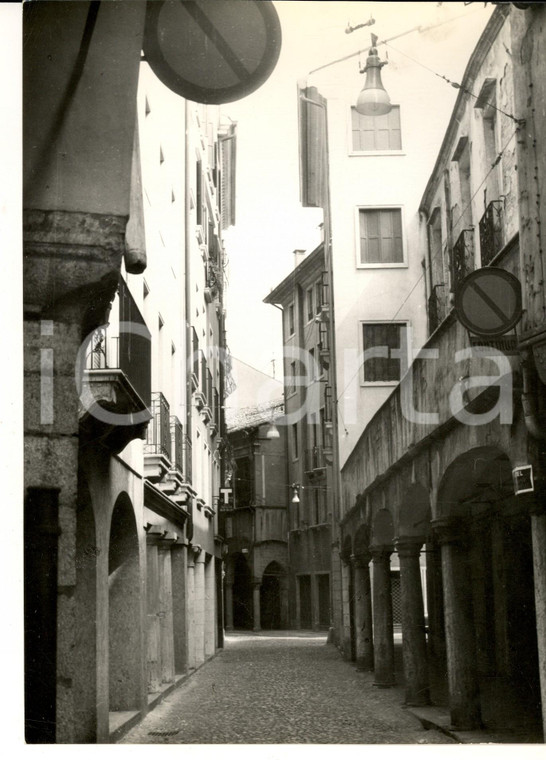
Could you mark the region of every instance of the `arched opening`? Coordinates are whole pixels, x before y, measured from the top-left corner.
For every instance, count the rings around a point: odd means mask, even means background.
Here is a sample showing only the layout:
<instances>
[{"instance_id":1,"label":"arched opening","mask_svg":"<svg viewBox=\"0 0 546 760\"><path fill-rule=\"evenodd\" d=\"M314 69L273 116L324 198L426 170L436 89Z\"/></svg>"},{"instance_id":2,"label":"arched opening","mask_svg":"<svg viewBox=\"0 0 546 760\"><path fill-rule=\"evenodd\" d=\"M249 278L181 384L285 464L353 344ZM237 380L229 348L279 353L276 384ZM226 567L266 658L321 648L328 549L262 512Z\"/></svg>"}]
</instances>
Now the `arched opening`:
<instances>
[{"instance_id":1,"label":"arched opening","mask_svg":"<svg viewBox=\"0 0 546 760\"><path fill-rule=\"evenodd\" d=\"M282 627L282 601L283 584L286 574L280 564L274 561L269 564L264 571L260 588L261 628L268 630L280 630Z\"/></svg>"},{"instance_id":2,"label":"arched opening","mask_svg":"<svg viewBox=\"0 0 546 760\"><path fill-rule=\"evenodd\" d=\"M74 653L74 691L78 696L74 703L74 741L78 743L94 743L97 739L97 646L96 583L98 550L96 545L95 522L90 494L84 478L80 473L76 521L76 573L75 596L76 642Z\"/></svg>"},{"instance_id":3,"label":"arched opening","mask_svg":"<svg viewBox=\"0 0 546 760\"><path fill-rule=\"evenodd\" d=\"M239 553L235 557L233 561L233 624L235 629L252 629L253 625L253 595L251 575L249 566L245 556Z\"/></svg>"},{"instance_id":4,"label":"arched opening","mask_svg":"<svg viewBox=\"0 0 546 760\"><path fill-rule=\"evenodd\" d=\"M461 661L465 662L475 685L477 707L483 723L488 727L521 730L532 735L539 732L541 708L533 583L533 568L530 518L513 494L512 467L508 456L494 447L481 447L460 455L447 469L438 492L438 514L457 523L460 537L457 552L442 549L445 615L447 620L461 603L460 598L467 598L466 613L469 621L466 633L455 625L451 645L452 655L450 664L450 630L446 627L449 670L462 668ZM450 585L446 587L446 577L454 577L454 570L460 586L456 594ZM474 651L456 652L464 635ZM450 680L459 674L450 672Z\"/></svg>"},{"instance_id":5,"label":"arched opening","mask_svg":"<svg viewBox=\"0 0 546 760\"><path fill-rule=\"evenodd\" d=\"M127 494L121 494L115 504L111 521L109 550L109 711L130 711L139 709L142 685L140 583L138 537L132 505Z\"/></svg>"}]
</instances>

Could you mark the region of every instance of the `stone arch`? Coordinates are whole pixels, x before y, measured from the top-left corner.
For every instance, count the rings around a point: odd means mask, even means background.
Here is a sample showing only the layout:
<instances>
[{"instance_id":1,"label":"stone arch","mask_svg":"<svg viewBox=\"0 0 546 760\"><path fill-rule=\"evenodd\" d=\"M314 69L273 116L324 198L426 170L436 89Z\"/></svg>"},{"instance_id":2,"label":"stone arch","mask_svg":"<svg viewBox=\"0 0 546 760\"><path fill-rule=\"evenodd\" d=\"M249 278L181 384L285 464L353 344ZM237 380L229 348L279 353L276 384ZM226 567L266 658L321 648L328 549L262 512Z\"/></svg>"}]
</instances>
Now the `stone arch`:
<instances>
[{"instance_id":1,"label":"stone arch","mask_svg":"<svg viewBox=\"0 0 546 760\"><path fill-rule=\"evenodd\" d=\"M346 535L343 541L342 548L340 555L342 560L344 564L349 564L353 551L352 539L350 535Z\"/></svg>"},{"instance_id":2,"label":"stone arch","mask_svg":"<svg viewBox=\"0 0 546 760\"><path fill-rule=\"evenodd\" d=\"M108 562L109 614L109 711L128 711L140 709L143 682L141 612L141 590L138 534L133 507L129 496L124 492L117 497L111 517Z\"/></svg>"},{"instance_id":3,"label":"stone arch","mask_svg":"<svg viewBox=\"0 0 546 760\"><path fill-rule=\"evenodd\" d=\"M431 510L429 492L425 487L418 483L412 483L405 493L401 503L399 512L398 535L406 538L412 538L425 537L429 534L431 515Z\"/></svg>"},{"instance_id":4,"label":"stone arch","mask_svg":"<svg viewBox=\"0 0 546 760\"><path fill-rule=\"evenodd\" d=\"M353 549L354 555L358 557L369 555L370 537L370 531L368 525L361 525L357 530L354 539L354 545Z\"/></svg>"},{"instance_id":5,"label":"stone arch","mask_svg":"<svg viewBox=\"0 0 546 760\"><path fill-rule=\"evenodd\" d=\"M438 517L467 517L476 509L473 505L493 503L509 496L513 493L512 482L512 466L508 455L496 446L478 447L462 453L452 460L445 472L439 484L436 502L436 513Z\"/></svg>"},{"instance_id":6,"label":"stone arch","mask_svg":"<svg viewBox=\"0 0 546 760\"><path fill-rule=\"evenodd\" d=\"M268 630L278 630L284 627L283 603L286 592L286 583L287 575L286 570L278 561L272 561L267 565L262 575L262 580L260 588L260 596L261 628Z\"/></svg>"},{"instance_id":7,"label":"stone arch","mask_svg":"<svg viewBox=\"0 0 546 760\"><path fill-rule=\"evenodd\" d=\"M394 524L392 514L388 509L382 508L374 515L372 526L372 544L376 546L389 546L393 544L394 540Z\"/></svg>"},{"instance_id":8,"label":"stone arch","mask_svg":"<svg viewBox=\"0 0 546 760\"><path fill-rule=\"evenodd\" d=\"M494 446L482 446L464 452L452 460L439 483L437 501L438 529L441 537L448 668L460 678L462 672L470 688L463 701L451 696L452 721L481 722L491 728L501 727L516 730L540 721L540 691L533 581L533 568L530 517L513 492L511 460L504 451ZM467 621L463 624L447 627L447 620ZM466 705L473 705L473 713L468 718Z\"/></svg>"},{"instance_id":9,"label":"stone arch","mask_svg":"<svg viewBox=\"0 0 546 760\"><path fill-rule=\"evenodd\" d=\"M78 496L76 518L76 581L74 595L75 599L76 639L74 653L74 691L78 696L74 703L74 740L78 743L94 743L97 739L97 564L98 554L95 519L89 487L83 473L80 473L78 483Z\"/></svg>"}]
</instances>

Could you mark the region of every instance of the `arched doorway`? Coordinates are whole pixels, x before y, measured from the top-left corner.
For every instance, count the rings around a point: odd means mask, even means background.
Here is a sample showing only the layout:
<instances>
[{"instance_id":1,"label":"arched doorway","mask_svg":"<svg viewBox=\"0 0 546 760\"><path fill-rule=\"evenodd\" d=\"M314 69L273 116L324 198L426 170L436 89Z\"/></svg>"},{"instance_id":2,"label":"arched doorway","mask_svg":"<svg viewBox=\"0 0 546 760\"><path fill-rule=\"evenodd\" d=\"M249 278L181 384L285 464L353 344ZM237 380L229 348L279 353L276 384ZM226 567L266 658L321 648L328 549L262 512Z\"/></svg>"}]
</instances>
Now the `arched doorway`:
<instances>
[{"instance_id":1,"label":"arched doorway","mask_svg":"<svg viewBox=\"0 0 546 760\"><path fill-rule=\"evenodd\" d=\"M480 447L464 453L452 462L445 472L438 491L438 514L445 533L442 543L442 564L450 709L454 723L483 724L491 728L522 730L531 735L540 730L541 710L533 582L533 568L530 517L522 508L513 491L511 462L505 453L494 447ZM465 694L458 686L462 681L467 685Z\"/></svg>"},{"instance_id":2,"label":"arched doorway","mask_svg":"<svg viewBox=\"0 0 546 760\"><path fill-rule=\"evenodd\" d=\"M241 552L235 555L233 562L233 624L235 629L252 629L253 625L253 596L251 572L246 558Z\"/></svg>"},{"instance_id":3,"label":"arched doorway","mask_svg":"<svg viewBox=\"0 0 546 760\"><path fill-rule=\"evenodd\" d=\"M282 601L283 581L286 574L279 563L273 561L268 565L264 571L260 588L261 628L268 630L278 630L282 628Z\"/></svg>"},{"instance_id":4,"label":"arched doorway","mask_svg":"<svg viewBox=\"0 0 546 760\"><path fill-rule=\"evenodd\" d=\"M141 592L138 537L132 504L127 494L123 493L117 499L112 515L110 533L108 570L109 576L109 711L129 711L141 709L141 692L144 688L143 681L141 619L140 596Z\"/></svg>"}]
</instances>

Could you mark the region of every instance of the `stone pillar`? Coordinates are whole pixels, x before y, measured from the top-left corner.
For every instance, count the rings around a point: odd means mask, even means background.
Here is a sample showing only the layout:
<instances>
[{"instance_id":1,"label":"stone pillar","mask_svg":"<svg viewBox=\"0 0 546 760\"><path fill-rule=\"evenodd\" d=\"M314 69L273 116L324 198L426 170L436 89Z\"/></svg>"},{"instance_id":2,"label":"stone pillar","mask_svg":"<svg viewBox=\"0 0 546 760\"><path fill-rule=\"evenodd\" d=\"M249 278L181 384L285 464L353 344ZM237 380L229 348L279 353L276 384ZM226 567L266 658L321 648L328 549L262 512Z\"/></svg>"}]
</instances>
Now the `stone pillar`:
<instances>
[{"instance_id":1,"label":"stone pillar","mask_svg":"<svg viewBox=\"0 0 546 760\"><path fill-rule=\"evenodd\" d=\"M214 557L211 557L205 565L205 657L209 658L215 653L215 628L216 622L215 609L215 576Z\"/></svg>"},{"instance_id":2,"label":"stone pillar","mask_svg":"<svg viewBox=\"0 0 546 760\"><path fill-rule=\"evenodd\" d=\"M203 663L205 659L205 552L199 547L195 561L194 594L194 632L195 662L197 667Z\"/></svg>"},{"instance_id":3,"label":"stone pillar","mask_svg":"<svg viewBox=\"0 0 546 760\"><path fill-rule=\"evenodd\" d=\"M370 555L357 555L352 558L354 568L355 606L356 657L357 671L373 671L374 652L373 647L373 626L370 577L369 568Z\"/></svg>"},{"instance_id":4,"label":"stone pillar","mask_svg":"<svg viewBox=\"0 0 546 760\"><path fill-rule=\"evenodd\" d=\"M406 694L405 701L407 705L427 705L430 701L424 613L423 595L419 557L424 538L397 538L396 544L400 565L402 616L403 658L406 687Z\"/></svg>"},{"instance_id":5,"label":"stone pillar","mask_svg":"<svg viewBox=\"0 0 546 760\"><path fill-rule=\"evenodd\" d=\"M394 671L394 645L390 566L390 556L393 550L391 545L377 545L370 547L373 563L373 621L374 643L374 666L375 676L374 685L380 688L388 688L394 686L395 682Z\"/></svg>"},{"instance_id":6,"label":"stone pillar","mask_svg":"<svg viewBox=\"0 0 546 760\"><path fill-rule=\"evenodd\" d=\"M188 664L187 619L187 546L181 543L177 543L172 548L171 556L173 585L172 589L173 597L173 621L174 643L174 661L176 674L186 673Z\"/></svg>"},{"instance_id":7,"label":"stone pillar","mask_svg":"<svg viewBox=\"0 0 546 760\"><path fill-rule=\"evenodd\" d=\"M533 557L535 606L538 652L544 736L546 737L546 512L542 511L531 515Z\"/></svg>"},{"instance_id":8,"label":"stone pillar","mask_svg":"<svg viewBox=\"0 0 546 760\"><path fill-rule=\"evenodd\" d=\"M186 619L187 642L188 664L188 669L194 669L196 666L195 653L195 560L195 555L191 544L188 551L187 580L187 596Z\"/></svg>"},{"instance_id":9,"label":"stone pillar","mask_svg":"<svg viewBox=\"0 0 546 760\"><path fill-rule=\"evenodd\" d=\"M342 592L342 620L343 624L342 653L345 660L351 660L351 607L350 602L351 570L349 565L350 557L343 555L341 566Z\"/></svg>"},{"instance_id":10,"label":"stone pillar","mask_svg":"<svg viewBox=\"0 0 546 760\"><path fill-rule=\"evenodd\" d=\"M225 601L225 627L226 631L233 631L233 583L226 583L224 587Z\"/></svg>"},{"instance_id":11,"label":"stone pillar","mask_svg":"<svg viewBox=\"0 0 546 760\"><path fill-rule=\"evenodd\" d=\"M427 543L427 564L426 562L428 621L429 633L428 637L429 649L429 656L431 660L431 666L440 673L444 671L445 657L445 640L443 606L443 596L441 562L441 551L435 537L431 537Z\"/></svg>"},{"instance_id":12,"label":"stone pillar","mask_svg":"<svg viewBox=\"0 0 546 760\"><path fill-rule=\"evenodd\" d=\"M452 726L460 730L471 730L481 727L480 698L476 667L476 653L468 555L468 549L464 541L463 521L439 519L432 522L441 544L446 644L448 673L450 717Z\"/></svg>"},{"instance_id":13,"label":"stone pillar","mask_svg":"<svg viewBox=\"0 0 546 760\"><path fill-rule=\"evenodd\" d=\"M253 583L253 631L261 631L260 605L260 582L255 580Z\"/></svg>"}]
</instances>

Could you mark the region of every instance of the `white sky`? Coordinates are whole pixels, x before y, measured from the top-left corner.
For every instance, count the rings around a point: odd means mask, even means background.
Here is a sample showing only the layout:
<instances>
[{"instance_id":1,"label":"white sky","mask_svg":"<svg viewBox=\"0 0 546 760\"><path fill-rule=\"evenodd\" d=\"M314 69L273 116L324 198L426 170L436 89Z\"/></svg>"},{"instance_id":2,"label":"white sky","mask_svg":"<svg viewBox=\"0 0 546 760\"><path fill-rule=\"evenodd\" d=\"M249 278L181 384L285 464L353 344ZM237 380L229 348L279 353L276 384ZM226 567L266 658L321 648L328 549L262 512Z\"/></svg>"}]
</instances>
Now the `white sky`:
<instances>
[{"instance_id":1,"label":"white sky","mask_svg":"<svg viewBox=\"0 0 546 760\"><path fill-rule=\"evenodd\" d=\"M317 245L321 211L301 208L299 195L296 82L310 71L326 63L370 46L370 31L385 40L420 25L430 25L449 18L463 16L464 22L444 25L437 33L439 46L438 73L460 78L479 34L494 6L478 2L465 6L463 2L360 2L283 0L274 3L281 22L283 38L279 61L271 76L256 92L240 101L223 106L223 112L238 122L236 226L225 234L229 260L229 286L226 299L228 344L234 356L269 374L272 370L271 358L276 358L276 378L282 377L281 313L274 306L262 304L263 299L293 268L293 250ZM441 58L441 41L449 34L459 34L457 60ZM368 21L373 16L375 25L346 34L344 28ZM415 32L395 42L400 51L419 35ZM308 84L320 87L320 74L308 77ZM388 67L383 75L383 81L388 91ZM359 56L351 60L356 70ZM423 68L423 77L434 77Z\"/></svg>"}]
</instances>

